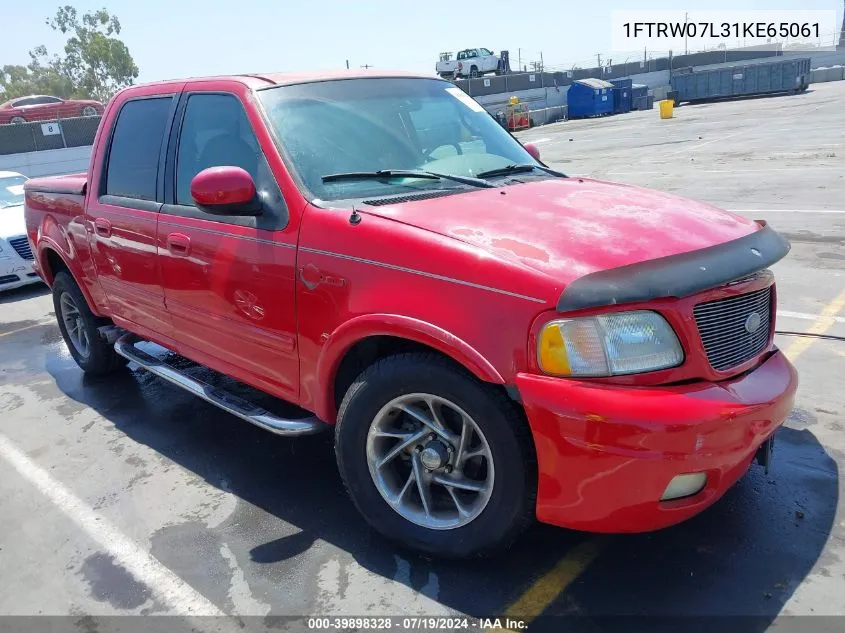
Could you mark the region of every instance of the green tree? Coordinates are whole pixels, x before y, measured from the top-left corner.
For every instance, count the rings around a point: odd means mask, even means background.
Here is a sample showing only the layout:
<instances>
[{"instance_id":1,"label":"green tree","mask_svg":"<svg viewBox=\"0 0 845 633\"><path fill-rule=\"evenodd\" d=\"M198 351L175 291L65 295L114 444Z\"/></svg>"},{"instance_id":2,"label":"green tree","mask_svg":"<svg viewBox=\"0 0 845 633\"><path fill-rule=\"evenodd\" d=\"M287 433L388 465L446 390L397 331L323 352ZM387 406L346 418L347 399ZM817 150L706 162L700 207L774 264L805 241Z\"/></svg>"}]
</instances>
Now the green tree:
<instances>
[{"instance_id":1,"label":"green tree","mask_svg":"<svg viewBox=\"0 0 845 633\"><path fill-rule=\"evenodd\" d=\"M32 51L32 61L27 65L5 65L0 70L0 101L6 100L32 94L48 94L66 98L74 96L74 88L70 79L59 72L54 68L42 64Z\"/></svg>"},{"instance_id":2,"label":"green tree","mask_svg":"<svg viewBox=\"0 0 845 633\"><path fill-rule=\"evenodd\" d=\"M126 45L117 37L121 30L119 19L104 8L80 16L74 7L67 5L58 8L55 16L46 20L48 27L67 36L62 55L50 56L45 46L39 46L30 51L31 62L27 65L7 65L0 67L0 86L3 90L2 98L6 99L29 94L49 94L66 98L92 98L105 102L119 89L132 84L140 73Z\"/></svg>"}]
</instances>

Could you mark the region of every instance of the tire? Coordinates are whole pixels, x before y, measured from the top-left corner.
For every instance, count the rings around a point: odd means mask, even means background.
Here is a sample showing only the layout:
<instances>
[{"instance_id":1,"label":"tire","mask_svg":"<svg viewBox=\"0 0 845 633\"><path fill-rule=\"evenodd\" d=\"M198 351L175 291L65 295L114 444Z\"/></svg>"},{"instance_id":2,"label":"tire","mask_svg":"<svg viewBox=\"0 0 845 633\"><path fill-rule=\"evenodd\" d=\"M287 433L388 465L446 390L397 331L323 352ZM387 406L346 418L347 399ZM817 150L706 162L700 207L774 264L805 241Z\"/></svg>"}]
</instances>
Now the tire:
<instances>
[{"instance_id":1,"label":"tire","mask_svg":"<svg viewBox=\"0 0 845 633\"><path fill-rule=\"evenodd\" d=\"M465 558L489 556L509 546L533 520L536 494L536 459L529 429L521 409L499 389L481 382L448 360L435 354L414 353L391 356L376 362L359 375L346 393L340 406L335 433L335 449L340 474L356 507L375 530L391 540L422 553L443 558ZM385 410L397 413L391 423L413 424L417 419L390 407L389 403L401 398L422 396L440 400L440 419L453 425L458 409L472 419L475 428L474 441L483 449L467 447L466 456L488 448L486 456L472 457L459 469L456 455L462 449L448 444L448 460L455 460L455 472L449 464L438 470L420 472L422 477L442 475L470 482L468 471L484 473L489 484L485 493L467 492L432 483L429 504L440 513L440 527L427 526L409 518L389 504L376 481L377 473L383 473L375 465L378 455L371 442L388 442L385 453L389 453L405 440L387 436L372 441L370 431L377 428ZM440 438L431 433L418 444L427 446L421 453L417 444L400 453L386 467L414 471L414 460L421 459ZM421 490L409 475L403 487L407 508L423 507ZM457 508L458 500L468 508L475 508L472 518L462 518ZM396 488L404 477L395 476Z\"/></svg>"},{"instance_id":2,"label":"tire","mask_svg":"<svg viewBox=\"0 0 845 633\"><path fill-rule=\"evenodd\" d=\"M85 106L81 111L81 116L87 117L92 116L96 116L97 114L97 109L92 106Z\"/></svg>"},{"instance_id":3,"label":"tire","mask_svg":"<svg viewBox=\"0 0 845 633\"><path fill-rule=\"evenodd\" d=\"M478 78L479 76L479 72L477 67L473 65L472 67L471 65L469 77L472 78Z\"/></svg>"},{"instance_id":4,"label":"tire","mask_svg":"<svg viewBox=\"0 0 845 633\"><path fill-rule=\"evenodd\" d=\"M15 116L10 119L10 123L13 124L23 124L27 122L25 118L21 116Z\"/></svg>"},{"instance_id":5,"label":"tire","mask_svg":"<svg viewBox=\"0 0 845 633\"><path fill-rule=\"evenodd\" d=\"M60 330L70 354L85 373L93 375L104 375L124 367L128 361L115 352L113 346L108 344L99 334L98 328L109 323L104 319L98 318L91 311L83 294L74 279L67 272L59 272L55 277L52 290L54 307ZM73 334L68 329L75 326L80 333ZM87 344L84 350L80 344L83 337ZM69 325L67 321L75 321L75 324Z\"/></svg>"}]
</instances>

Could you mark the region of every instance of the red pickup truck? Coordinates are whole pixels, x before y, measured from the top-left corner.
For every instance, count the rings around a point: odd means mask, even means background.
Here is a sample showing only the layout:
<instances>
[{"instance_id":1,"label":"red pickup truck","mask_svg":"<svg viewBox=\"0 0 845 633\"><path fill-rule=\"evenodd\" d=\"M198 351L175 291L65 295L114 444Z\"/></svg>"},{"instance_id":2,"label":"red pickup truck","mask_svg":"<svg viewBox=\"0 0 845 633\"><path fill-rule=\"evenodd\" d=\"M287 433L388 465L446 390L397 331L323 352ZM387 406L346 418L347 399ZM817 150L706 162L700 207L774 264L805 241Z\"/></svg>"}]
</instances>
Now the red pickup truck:
<instances>
[{"instance_id":1,"label":"red pickup truck","mask_svg":"<svg viewBox=\"0 0 845 633\"><path fill-rule=\"evenodd\" d=\"M404 74L347 72L324 75L250 75L166 82L123 89L108 105L97 133L88 174L32 179L26 183L26 225L37 269L52 289L58 323L70 352L85 372L108 373L131 361L245 420L286 436L333 429L339 470L355 504L377 531L430 554L457 557L487 554L508 545L531 520L600 533L649 531L680 522L714 503L756 460L768 465L774 434L792 407L798 376L773 341L776 293L770 266L788 253L789 244L769 226L693 201L645 189L567 176L543 164L535 147L523 146L467 95L444 80ZM302 409L299 415L279 415L237 391L204 382L185 368L192 363Z\"/></svg>"}]
</instances>

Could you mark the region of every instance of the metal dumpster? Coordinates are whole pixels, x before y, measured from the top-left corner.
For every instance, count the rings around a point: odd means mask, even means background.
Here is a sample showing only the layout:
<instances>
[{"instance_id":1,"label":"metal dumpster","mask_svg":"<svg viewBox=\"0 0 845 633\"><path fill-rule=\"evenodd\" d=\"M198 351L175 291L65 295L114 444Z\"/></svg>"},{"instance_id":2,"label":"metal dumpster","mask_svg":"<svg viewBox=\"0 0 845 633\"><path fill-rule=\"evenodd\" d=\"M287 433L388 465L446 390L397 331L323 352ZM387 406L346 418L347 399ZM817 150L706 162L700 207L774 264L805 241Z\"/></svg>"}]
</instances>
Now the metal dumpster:
<instances>
[{"instance_id":1,"label":"metal dumpster","mask_svg":"<svg viewBox=\"0 0 845 633\"><path fill-rule=\"evenodd\" d=\"M810 78L810 58L806 57L747 64L738 64L707 69L697 69L691 68L675 70L670 82L673 90L676 94L676 103L766 94L803 91L808 87Z\"/></svg>"},{"instance_id":2,"label":"metal dumpster","mask_svg":"<svg viewBox=\"0 0 845 633\"><path fill-rule=\"evenodd\" d=\"M609 82L613 85L613 113L623 113L631 111L633 104L632 80L629 78L622 78L620 79L614 79Z\"/></svg>"},{"instance_id":3,"label":"metal dumpster","mask_svg":"<svg viewBox=\"0 0 845 633\"><path fill-rule=\"evenodd\" d=\"M567 92L567 102L569 119L609 115L613 113L613 85L606 81L595 78L588 78L574 81L570 86Z\"/></svg>"},{"instance_id":4,"label":"metal dumpster","mask_svg":"<svg viewBox=\"0 0 845 633\"><path fill-rule=\"evenodd\" d=\"M648 86L641 84L632 84L632 110L644 110L649 109L648 102Z\"/></svg>"}]
</instances>

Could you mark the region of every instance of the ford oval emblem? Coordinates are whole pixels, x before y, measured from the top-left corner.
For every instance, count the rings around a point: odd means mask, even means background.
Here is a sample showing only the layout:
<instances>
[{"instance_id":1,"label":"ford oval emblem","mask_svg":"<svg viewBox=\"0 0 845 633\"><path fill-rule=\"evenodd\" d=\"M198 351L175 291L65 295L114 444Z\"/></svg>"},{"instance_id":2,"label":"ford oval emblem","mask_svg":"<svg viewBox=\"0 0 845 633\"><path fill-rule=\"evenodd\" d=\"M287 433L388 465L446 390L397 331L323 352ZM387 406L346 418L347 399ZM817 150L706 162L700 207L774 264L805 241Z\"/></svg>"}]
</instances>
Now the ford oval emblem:
<instances>
[{"instance_id":1,"label":"ford oval emblem","mask_svg":"<svg viewBox=\"0 0 845 633\"><path fill-rule=\"evenodd\" d=\"M750 334L752 334L757 331L760 327L762 322L762 318L760 314L756 312L754 312L749 315L745 321L744 326L745 330Z\"/></svg>"}]
</instances>

